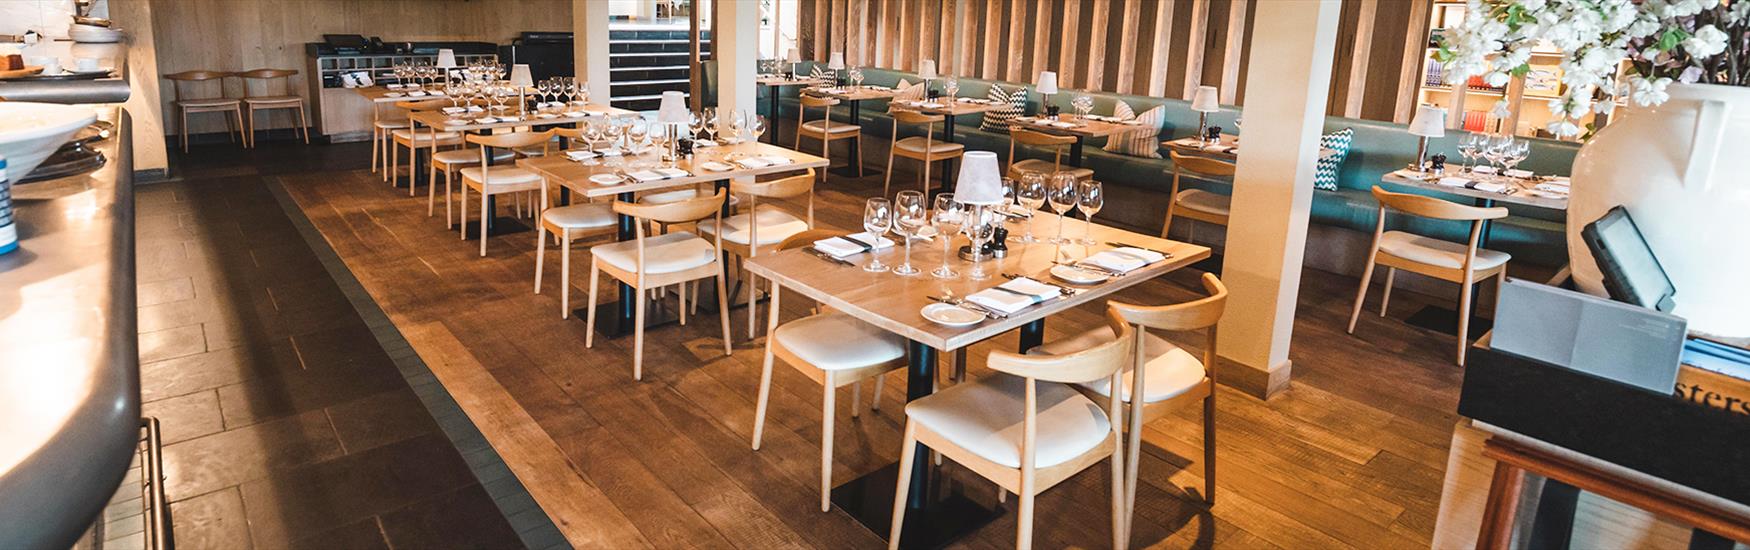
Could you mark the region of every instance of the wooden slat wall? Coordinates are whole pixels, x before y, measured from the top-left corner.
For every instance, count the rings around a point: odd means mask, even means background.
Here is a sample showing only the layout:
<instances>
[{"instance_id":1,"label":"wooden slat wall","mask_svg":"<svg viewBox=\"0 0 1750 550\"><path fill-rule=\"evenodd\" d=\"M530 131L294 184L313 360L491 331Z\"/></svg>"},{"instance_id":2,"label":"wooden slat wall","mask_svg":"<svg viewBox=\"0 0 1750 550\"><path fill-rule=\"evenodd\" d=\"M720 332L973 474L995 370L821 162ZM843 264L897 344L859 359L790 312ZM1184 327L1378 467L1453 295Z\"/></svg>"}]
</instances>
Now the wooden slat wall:
<instances>
[{"instance_id":1,"label":"wooden slat wall","mask_svg":"<svg viewBox=\"0 0 1750 550\"><path fill-rule=\"evenodd\" d=\"M1061 89L1082 89L1186 98L1201 84L1219 87L1223 103L1236 104L1243 100L1251 23L1257 10L1269 8L1270 0L800 0L805 14L802 51L823 62L832 51L846 52L847 63L910 70L922 59L937 59L939 73L987 79L1032 82L1041 70L1057 70ZM1328 112L1333 115L1404 122L1413 110L1431 0L1345 0ZM833 47L814 47L823 40Z\"/></svg>"}]
</instances>

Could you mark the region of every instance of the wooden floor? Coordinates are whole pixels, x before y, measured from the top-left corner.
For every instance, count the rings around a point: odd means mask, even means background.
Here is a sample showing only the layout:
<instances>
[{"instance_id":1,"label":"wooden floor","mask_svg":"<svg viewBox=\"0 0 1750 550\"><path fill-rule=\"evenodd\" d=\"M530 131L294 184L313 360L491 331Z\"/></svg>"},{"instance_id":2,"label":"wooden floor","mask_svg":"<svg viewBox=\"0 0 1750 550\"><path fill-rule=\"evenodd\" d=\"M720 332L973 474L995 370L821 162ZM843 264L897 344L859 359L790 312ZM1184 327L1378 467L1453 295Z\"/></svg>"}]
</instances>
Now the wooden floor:
<instances>
[{"instance_id":1,"label":"wooden floor","mask_svg":"<svg viewBox=\"0 0 1750 550\"><path fill-rule=\"evenodd\" d=\"M884 542L841 511L817 511L820 390L792 368L778 367L764 448L748 450L762 347L744 338L746 311L731 316L735 354L723 357L716 319L660 328L647 335L645 381L631 381L629 337L584 347L584 322L560 319L558 253L549 246L545 293L533 294L534 234L529 231L493 238L486 258L477 257L478 244L444 229L441 190L435 218L427 218L423 187L415 200L362 169L281 175L278 179L574 545L581 547L879 548ZM1311 270L1304 276L1293 348L1294 377L1291 389L1266 403L1225 388L1219 393L1218 503L1209 510L1186 492L1202 485L1200 412L1194 408L1148 425L1133 545L1153 547L1306 548L1404 548L1429 546L1462 370L1450 364L1451 337L1407 326L1398 318L1417 309L1419 297L1404 292L1390 319L1365 314L1355 337L1342 333L1356 281ZM1035 541L1042 547L1103 547L1109 539L1106 469L1093 468L1040 496ZM843 411L850 394L839 396L835 480L847 480L898 460L905 373L896 371L887 382L881 411L853 420ZM861 199L880 191L879 176L851 180L835 177L818 192L820 224L843 229L858 224ZM1129 302L1166 303L1193 298L1198 273L1186 270L1122 293ZM1013 547L1013 512L964 540L964 547ZM1090 306L1049 320L1047 339L1099 324L1099 309ZM573 261L574 308L584 300L588 247L580 246ZM990 376L980 356L990 349L1013 349L1015 334L973 348L973 376ZM994 501L991 486L968 481L974 499ZM802 300L786 300L787 320L799 313ZM1199 339L1183 338L1194 353Z\"/></svg>"}]
</instances>

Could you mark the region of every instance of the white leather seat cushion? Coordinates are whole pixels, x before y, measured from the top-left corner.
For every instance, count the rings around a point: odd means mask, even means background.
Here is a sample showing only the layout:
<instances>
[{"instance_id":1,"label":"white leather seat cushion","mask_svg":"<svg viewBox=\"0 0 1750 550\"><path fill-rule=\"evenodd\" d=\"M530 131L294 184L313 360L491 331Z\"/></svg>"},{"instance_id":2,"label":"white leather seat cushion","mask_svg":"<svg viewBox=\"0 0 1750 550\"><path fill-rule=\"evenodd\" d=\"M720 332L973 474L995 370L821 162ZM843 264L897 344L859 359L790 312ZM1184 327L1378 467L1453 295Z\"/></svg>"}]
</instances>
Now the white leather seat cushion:
<instances>
[{"instance_id":1,"label":"white leather seat cushion","mask_svg":"<svg viewBox=\"0 0 1750 550\"><path fill-rule=\"evenodd\" d=\"M410 127L410 123L405 120L380 120L374 122L374 126L379 129L405 129Z\"/></svg>"},{"instance_id":2,"label":"white leather seat cushion","mask_svg":"<svg viewBox=\"0 0 1750 550\"><path fill-rule=\"evenodd\" d=\"M464 177L490 185L505 185L531 183L540 181L541 177L533 172L520 168L505 166L497 166L484 171L484 176L489 176L490 180L483 178L483 168L477 167L464 168L459 171Z\"/></svg>"},{"instance_id":3,"label":"white leather seat cushion","mask_svg":"<svg viewBox=\"0 0 1750 550\"><path fill-rule=\"evenodd\" d=\"M803 123L802 128L805 130L817 133L825 133L829 132L833 134L850 134L860 132L860 127L854 124L847 122L834 121L829 127L821 120L815 120Z\"/></svg>"},{"instance_id":4,"label":"white leather seat cushion","mask_svg":"<svg viewBox=\"0 0 1750 550\"><path fill-rule=\"evenodd\" d=\"M175 101L175 104L184 107L217 107L237 105L240 100L233 98L204 98L202 99L191 99Z\"/></svg>"},{"instance_id":5,"label":"white leather seat cushion","mask_svg":"<svg viewBox=\"0 0 1750 550\"><path fill-rule=\"evenodd\" d=\"M303 100L300 96L291 95L289 96L273 96L251 97L244 98L243 101L252 105L262 105L301 104Z\"/></svg>"},{"instance_id":6,"label":"white leather seat cushion","mask_svg":"<svg viewBox=\"0 0 1750 550\"><path fill-rule=\"evenodd\" d=\"M1003 373L960 384L910 403L905 407L908 418L983 458L1007 467L1019 468L1025 403L1025 379ZM1105 412L1094 402L1066 385L1038 381L1038 443L1035 466L1047 467L1063 463L1092 449L1108 435L1111 426Z\"/></svg>"},{"instance_id":7,"label":"white leather seat cushion","mask_svg":"<svg viewBox=\"0 0 1750 550\"><path fill-rule=\"evenodd\" d=\"M667 204L699 197L701 193L695 189L682 189L678 190L653 193L640 197L637 202L645 204ZM728 198L732 208L740 203L739 196L731 194Z\"/></svg>"},{"instance_id":8,"label":"white leather seat cushion","mask_svg":"<svg viewBox=\"0 0 1750 550\"><path fill-rule=\"evenodd\" d=\"M679 231L645 239L646 273L656 274L680 271L712 263L716 258L715 247L710 243L689 232ZM637 267L637 240L595 246L590 251L601 261L626 271L635 271Z\"/></svg>"},{"instance_id":9,"label":"white leather seat cushion","mask_svg":"<svg viewBox=\"0 0 1750 550\"><path fill-rule=\"evenodd\" d=\"M1452 269L1462 269L1467 245L1413 234L1400 231L1386 231L1380 237L1379 246L1381 250L1394 256L1430 265ZM1476 270L1487 269L1499 266L1510 260L1510 254L1479 248L1472 266Z\"/></svg>"},{"instance_id":10,"label":"white leather seat cushion","mask_svg":"<svg viewBox=\"0 0 1750 550\"><path fill-rule=\"evenodd\" d=\"M880 329L839 312L833 312L814 315L780 325L773 334L776 343L815 367L825 370L840 370L867 367L893 361L905 356L905 340L896 334Z\"/></svg>"},{"instance_id":11,"label":"white leather seat cushion","mask_svg":"<svg viewBox=\"0 0 1750 550\"><path fill-rule=\"evenodd\" d=\"M1144 340L1144 354L1147 359L1144 365L1144 403L1154 403L1177 397L1202 382L1206 375L1203 364L1196 356L1154 334L1148 334ZM1049 355L1061 355L1091 348L1096 345L1112 341L1116 337L1109 327L1101 326L1071 337L1057 340L1032 349L1029 353ZM1126 403L1132 399L1134 378L1128 367L1122 378L1122 398ZM1110 396L1110 380L1103 379L1080 384L1103 396Z\"/></svg>"},{"instance_id":12,"label":"white leather seat cushion","mask_svg":"<svg viewBox=\"0 0 1750 550\"><path fill-rule=\"evenodd\" d=\"M1091 179L1095 172L1091 169L1074 167L1067 165L1054 166L1051 162L1038 159L1025 159L1012 164L1010 170L1017 173L1029 171L1041 173L1049 177L1056 171L1073 173L1077 179Z\"/></svg>"},{"instance_id":13,"label":"white leather seat cushion","mask_svg":"<svg viewBox=\"0 0 1750 550\"><path fill-rule=\"evenodd\" d=\"M926 138L919 136L915 136L898 140L895 145L897 149L921 154L925 152ZM932 140L928 143L930 154L935 155L947 154L964 150L964 144L945 142L938 140Z\"/></svg>"},{"instance_id":14,"label":"white leather seat cushion","mask_svg":"<svg viewBox=\"0 0 1750 550\"><path fill-rule=\"evenodd\" d=\"M807 223L793 215L775 208L759 208L753 222L758 224L758 246L777 244L791 236L808 229ZM728 230L723 236L724 241L745 245L750 243L752 232L748 214L744 213L725 218L723 221ZM698 226L699 232L707 236L714 236L717 232L716 219L699 221Z\"/></svg>"},{"instance_id":15,"label":"white leather seat cushion","mask_svg":"<svg viewBox=\"0 0 1750 550\"><path fill-rule=\"evenodd\" d=\"M479 165L481 155L478 149L466 149L466 148L437 152L432 158L436 163L448 165ZM508 161L514 157L513 152L500 148L494 149L493 160L497 162Z\"/></svg>"},{"instance_id":16,"label":"white leather seat cushion","mask_svg":"<svg viewBox=\"0 0 1750 550\"><path fill-rule=\"evenodd\" d=\"M396 130L391 133L395 138L405 140L412 140L424 144L433 138L433 134L429 131L423 129L416 133L410 130ZM436 139L441 142L459 142L461 137L458 132L442 131L435 134Z\"/></svg>"},{"instance_id":17,"label":"white leather seat cushion","mask_svg":"<svg viewBox=\"0 0 1750 550\"><path fill-rule=\"evenodd\" d=\"M1176 196L1175 201L1180 206L1201 212L1225 216L1229 216L1231 200L1229 196L1198 189L1183 190Z\"/></svg>"},{"instance_id":18,"label":"white leather seat cushion","mask_svg":"<svg viewBox=\"0 0 1750 550\"><path fill-rule=\"evenodd\" d=\"M591 229L612 226L617 222L617 216L613 213L611 205L604 203L591 203L551 208L546 210L542 214L543 220L558 227L576 229Z\"/></svg>"}]
</instances>

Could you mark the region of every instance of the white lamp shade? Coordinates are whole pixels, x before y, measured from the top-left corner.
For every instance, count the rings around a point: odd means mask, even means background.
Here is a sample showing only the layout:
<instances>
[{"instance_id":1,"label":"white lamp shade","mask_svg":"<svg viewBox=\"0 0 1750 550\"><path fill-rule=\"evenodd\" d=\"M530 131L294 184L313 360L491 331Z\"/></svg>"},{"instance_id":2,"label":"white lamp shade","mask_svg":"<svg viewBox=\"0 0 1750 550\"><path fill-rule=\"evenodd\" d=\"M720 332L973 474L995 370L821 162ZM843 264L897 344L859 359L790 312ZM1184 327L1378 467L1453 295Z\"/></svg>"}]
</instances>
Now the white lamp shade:
<instances>
[{"instance_id":1,"label":"white lamp shade","mask_svg":"<svg viewBox=\"0 0 1750 550\"><path fill-rule=\"evenodd\" d=\"M918 74L920 78L928 80L938 78L935 60L928 59L920 61Z\"/></svg>"},{"instance_id":2,"label":"white lamp shade","mask_svg":"<svg viewBox=\"0 0 1750 550\"><path fill-rule=\"evenodd\" d=\"M799 63L801 59L800 49L793 47L788 49L786 60L791 63Z\"/></svg>"},{"instance_id":3,"label":"white lamp shade","mask_svg":"<svg viewBox=\"0 0 1750 550\"><path fill-rule=\"evenodd\" d=\"M834 52L830 54L827 68L830 70L841 70L845 69L844 56L843 52Z\"/></svg>"},{"instance_id":4,"label":"white lamp shade","mask_svg":"<svg viewBox=\"0 0 1750 550\"><path fill-rule=\"evenodd\" d=\"M1054 94L1058 93L1057 74L1052 71L1043 71L1039 73L1036 89L1040 94Z\"/></svg>"},{"instance_id":5,"label":"white lamp shade","mask_svg":"<svg viewBox=\"0 0 1750 550\"><path fill-rule=\"evenodd\" d=\"M689 114L686 104L685 93L678 91L665 91L662 95L658 112L658 121L662 123L683 124L688 122Z\"/></svg>"},{"instance_id":6,"label":"white lamp shade","mask_svg":"<svg viewBox=\"0 0 1750 550\"><path fill-rule=\"evenodd\" d=\"M435 66L439 68L458 68L457 62L453 49L439 49Z\"/></svg>"},{"instance_id":7,"label":"white lamp shade","mask_svg":"<svg viewBox=\"0 0 1750 550\"><path fill-rule=\"evenodd\" d=\"M1199 86L1195 91L1192 100L1191 109L1194 111L1207 113L1219 111L1219 92L1217 88L1212 86Z\"/></svg>"},{"instance_id":8,"label":"white lamp shade","mask_svg":"<svg viewBox=\"0 0 1750 550\"><path fill-rule=\"evenodd\" d=\"M963 156L963 161L957 179L955 191L956 200L962 203L972 205L993 205L1002 203L1004 199L1003 187L997 157L993 151L968 151Z\"/></svg>"},{"instance_id":9,"label":"white lamp shade","mask_svg":"<svg viewBox=\"0 0 1750 550\"><path fill-rule=\"evenodd\" d=\"M534 85L530 68L528 64L515 64L512 69L509 80L512 85L525 87Z\"/></svg>"},{"instance_id":10,"label":"white lamp shade","mask_svg":"<svg viewBox=\"0 0 1750 550\"><path fill-rule=\"evenodd\" d=\"M1410 134L1423 137L1434 138L1444 137L1444 133L1446 117L1446 109L1430 105L1421 105L1409 125L1408 130Z\"/></svg>"}]
</instances>

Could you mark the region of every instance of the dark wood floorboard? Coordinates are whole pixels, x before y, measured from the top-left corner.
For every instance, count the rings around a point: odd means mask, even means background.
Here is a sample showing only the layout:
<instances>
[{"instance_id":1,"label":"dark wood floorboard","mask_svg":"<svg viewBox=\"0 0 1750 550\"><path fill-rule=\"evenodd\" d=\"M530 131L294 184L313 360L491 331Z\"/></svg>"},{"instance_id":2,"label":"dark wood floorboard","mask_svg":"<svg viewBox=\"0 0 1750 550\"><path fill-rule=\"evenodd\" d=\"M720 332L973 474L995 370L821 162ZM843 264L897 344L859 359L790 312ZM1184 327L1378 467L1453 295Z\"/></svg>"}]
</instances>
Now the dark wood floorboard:
<instances>
[{"instance_id":1,"label":"dark wood floorboard","mask_svg":"<svg viewBox=\"0 0 1750 550\"><path fill-rule=\"evenodd\" d=\"M415 200L362 169L281 174L278 180L398 327L437 322L458 340L589 484L652 546L869 548L882 541L839 510L818 512L819 385L780 364L762 451L749 450L762 341L746 341L746 311L731 312L734 355L722 356L718 319L709 314L647 333L644 382L630 379L631 339L601 340L585 349L582 319L560 320L558 249L549 245L544 290L533 294L534 233L524 232L489 239L488 257L478 257L478 244L444 228L441 188L435 217L428 217L424 187ZM1365 314L1354 337L1343 333L1356 280L1310 270L1303 277L1293 350L1294 380L1289 390L1267 403L1226 388L1219 393L1218 500L1212 510L1198 502L1203 484L1201 409L1193 407L1148 426L1133 544L1146 547L1317 548L1409 548L1429 545L1462 370L1450 364L1451 337L1407 326L1400 319L1428 300L1401 290L1392 317ZM838 395L834 475L838 483L898 460L905 375L889 374L880 409L849 417L849 388ZM1102 464L1040 496L1036 539L1041 546L1101 547L1108 538L1107 470ZM832 178L816 194L818 225L837 229L858 226L862 198L879 193L881 178ZM1121 293L1126 302L1167 303L1198 297L1197 273L1185 270ZM964 548L1012 548L1015 521L1012 512L957 545ZM1048 339L1099 325L1101 311L1091 305L1051 319ZM585 305L588 244L573 249L572 308ZM1016 346L1013 333L972 348L971 375L989 377L982 354ZM977 501L994 502L994 489L950 465L947 469ZM805 313L804 300L784 300L786 320ZM1200 338L1169 334L1197 354ZM886 147L871 140L867 159L880 160ZM604 277L601 295L611 301L614 290ZM902 166L895 181L916 181ZM429 344L409 337L415 350Z\"/></svg>"}]
</instances>

